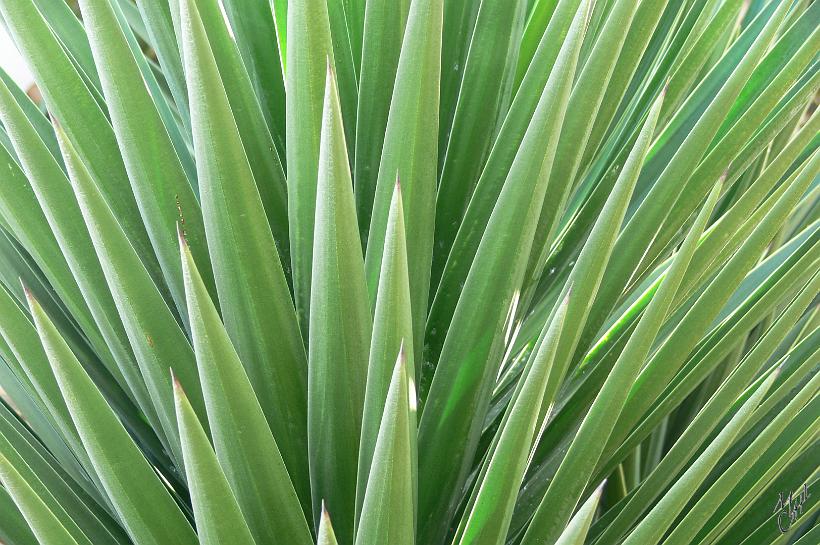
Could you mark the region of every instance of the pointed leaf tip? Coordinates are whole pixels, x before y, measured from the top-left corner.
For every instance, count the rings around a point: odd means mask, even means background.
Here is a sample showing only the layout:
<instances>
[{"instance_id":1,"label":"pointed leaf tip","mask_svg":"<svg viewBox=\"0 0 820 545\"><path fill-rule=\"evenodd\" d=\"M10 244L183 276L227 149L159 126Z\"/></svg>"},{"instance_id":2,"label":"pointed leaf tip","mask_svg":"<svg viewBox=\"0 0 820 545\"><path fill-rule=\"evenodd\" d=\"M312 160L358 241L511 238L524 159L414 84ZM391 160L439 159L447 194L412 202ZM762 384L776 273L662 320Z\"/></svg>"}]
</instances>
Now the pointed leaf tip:
<instances>
[{"instance_id":1,"label":"pointed leaf tip","mask_svg":"<svg viewBox=\"0 0 820 545\"><path fill-rule=\"evenodd\" d=\"M170 373L173 386L176 392L180 394L184 395L184 390L180 381L179 380L172 367L169 367L169 371Z\"/></svg>"},{"instance_id":2,"label":"pointed leaf tip","mask_svg":"<svg viewBox=\"0 0 820 545\"><path fill-rule=\"evenodd\" d=\"M20 283L26 297L30 302L36 302L36 300L33 294L28 285L27 285L22 277L18 277L18 279Z\"/></svg>"},{"instance_id":3,"label":"pointed leaf tip","mask_svg":"<svg viewBox=\"0 0 820 545\"><path fill-rule=\"evenodd\" d=\"M181 222L177 221L176 224L177 234L181 248L188 248L188 243L184 229Z\"/></svg>"},{"instance_id":4,"label":"pointed leaf tip","mask_svg":"<svg viewBox=\"0 0 820 545\"><path fill-rule=\"evenodd\" d=\"M731 169L731 164L725 168L719 179L719 183L724 183L728 177Z\"/></svg>"}]
</instances>

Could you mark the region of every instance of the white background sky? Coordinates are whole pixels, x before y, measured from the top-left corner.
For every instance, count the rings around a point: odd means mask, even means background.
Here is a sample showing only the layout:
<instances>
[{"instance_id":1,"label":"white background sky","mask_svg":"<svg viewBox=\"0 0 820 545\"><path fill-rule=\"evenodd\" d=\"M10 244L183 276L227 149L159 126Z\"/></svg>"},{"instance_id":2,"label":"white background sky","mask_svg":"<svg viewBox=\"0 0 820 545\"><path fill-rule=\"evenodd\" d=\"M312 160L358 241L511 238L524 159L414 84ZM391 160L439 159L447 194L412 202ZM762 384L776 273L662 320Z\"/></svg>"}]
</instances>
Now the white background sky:
<instances>
[{"instance_id":1,"label":"white background sky","mask_svg":"<svg viewBox=\"0 0 820 545\"><path fill-rule=\"evenodd\" d=\"M34 81L29 70L17 52L10 38L2 27L0 27L0 65L23 89L27 89Z\"/></svg>"}]
</instances>

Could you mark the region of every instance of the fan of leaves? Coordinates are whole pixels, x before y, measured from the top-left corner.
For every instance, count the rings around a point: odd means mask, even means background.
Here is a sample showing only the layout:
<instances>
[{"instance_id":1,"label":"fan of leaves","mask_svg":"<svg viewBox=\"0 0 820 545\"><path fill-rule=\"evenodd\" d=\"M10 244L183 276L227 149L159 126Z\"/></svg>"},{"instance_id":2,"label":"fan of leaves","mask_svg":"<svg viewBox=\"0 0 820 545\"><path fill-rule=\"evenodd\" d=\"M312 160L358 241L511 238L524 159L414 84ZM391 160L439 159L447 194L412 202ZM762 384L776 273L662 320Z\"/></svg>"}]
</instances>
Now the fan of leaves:
<instances>
[{"instance_id":1,"label":"fan of leaves","mask_svg":"<svg viewBox=\"0 0 820 545\"><path fill-rule=\"evenodd\" d=\"M820 329L817 298L820 287L820 118L812 106L820 86L820 1L781 0L79 0L79 16L62 0L0 0L1 19L34 74L44 102L37 105L0 72L0 540L7 545L543 545L721 545L817 542Z\"/></svg>"}]
</instances>

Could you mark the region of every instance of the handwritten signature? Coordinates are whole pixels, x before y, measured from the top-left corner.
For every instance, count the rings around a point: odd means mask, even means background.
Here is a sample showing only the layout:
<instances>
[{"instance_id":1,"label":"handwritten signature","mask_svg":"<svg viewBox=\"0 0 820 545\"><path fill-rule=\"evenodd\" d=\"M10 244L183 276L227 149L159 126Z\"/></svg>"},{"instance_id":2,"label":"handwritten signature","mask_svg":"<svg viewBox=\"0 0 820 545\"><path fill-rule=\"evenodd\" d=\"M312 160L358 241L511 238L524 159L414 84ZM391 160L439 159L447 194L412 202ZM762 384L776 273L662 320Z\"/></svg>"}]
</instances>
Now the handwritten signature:
<instances>
[{"instance_id":1,"label":"handwritten signature","mask_svg":"<svg viewBox=\"0 0 820 545\"><path fill-rule=\"evenodd\" d=\"M773 514L777 514L777 525L781 533L786 533L803 512L803 506L809 496L808 487L806 483L796 492L780 492L778 498Z\"/></svg>"}]
</instances>

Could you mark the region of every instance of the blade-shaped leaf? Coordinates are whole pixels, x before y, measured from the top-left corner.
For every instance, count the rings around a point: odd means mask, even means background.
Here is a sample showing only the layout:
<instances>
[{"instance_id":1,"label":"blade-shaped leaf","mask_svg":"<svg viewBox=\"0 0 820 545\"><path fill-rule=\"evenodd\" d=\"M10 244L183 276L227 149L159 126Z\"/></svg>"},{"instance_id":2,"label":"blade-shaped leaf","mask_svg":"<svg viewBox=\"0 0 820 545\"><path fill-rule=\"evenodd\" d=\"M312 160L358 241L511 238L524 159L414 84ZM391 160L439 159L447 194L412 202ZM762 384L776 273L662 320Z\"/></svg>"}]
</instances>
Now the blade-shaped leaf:
<instances>
[{"instance_id":1,"label":"blade-shaped leaf","mask_svg":"<svg viewBox=\"0 0 820 545\"><path fill-rule=\"evenodd\" d=\"M436 248L432 270L433 286L436 290L430 310L425 337L425 358L434 364L420 379L420 384L429 383L456 306L477 251L510 170L530 124L549 78L556 68L555 64L581 0L561 0L548 31L549 39L543 39L539 45L535 62L539 69L530 71L514 99L496 137L454 241L438 240L445 246Z\"/></svg>"},{"instance_id":2,"label":"blade-shaped leaf","mask_svg":"<svg viewBox=\"0 0 820 545\"><path fill-rule=\"evenodd\" d=\"M584 545L588 530L595 515L601 495L607 482L605 480L590 496L572 518L554 545Z\"/></svg>"},{"instance_id":3,"label":"blade-shaped leaf","mask_svg":"<svg viewBox=\"0 0 820 545\"><path fill-rule=\"evenodd\" d=\"M264 209L264 213L283 260L287 262L289 248L288 241L286 180L283 168L248 71L242 61L239 49L219 0L198 0L194 3L199 22L196 33L192 35L181 16L177 36L186 72L189 105L194 137L194 152L198 170L201 166L201 157L196 156L196 129L193 125L193 117L212 94L218 96L212 100L220 103L224 101L229 105L230 119L223 113L221 118L210 112L214 116L211 120L221 119L220 128L227 127L226 138L240 142L243 149L244 162L248 164L255 187ZM207 85L197 84L191 87L202 75L202 71L208 72ZM183 0L171 0L172 7L179 16ZM189 54L193 47L196 57ZM212 138L220 132L214 131Z\"/></svg>"},{"instance_id":4,"label":"blade-shaped leaf","mask_svg":"<svg viewBox=\"0 0 820 545\"><path fill-rule=\"evenodd\" d=\"M481 1L478 10L475 28L465 62L458 102L456 106L444 153L436 202L435 240L443 240L448 247L455 235L475 184L478 180L493 138L501 107L509 91L508 79L511 75L507 65L509 51L516 48L516 34L522 22L526 2L516 0L509 2Z\"/></svg>"},{"instance_id":5,"label":"blade-shaped leaf","mask_svg":"<svg viewBox=\"0 0 820 545\"><path fill-rule=\"evenodd\" d=\"M402 348L408 362L408 377L415 396L415 373L412 347L412 327L404 218L400 185L397 181L394 191L380 278L380 283L376 301L368 364L358 468L357 499L357 522L361 515L361 506L369 479L370 469L384 411L384 406L391 380L396 356ZM416 414L413 408L412 415L414 430L416 425ZM415 443L415 432L412 437Z\"/></svg>"},{"instance_id":6,"label":"blade-shaped leaf","mask_svg":"<svg viewBox=\"0 0 820 545\"><path fill-rule=\"evenodd\" d=\"M230 487L213 451L204 430L186 397L179 382L174 381L174 390L177 420L181 439L187 478L191 495L199 545L217 545L230 542L239 545L254 545L254 540L242 515Z\"/></svg>"},{"instance_id":7,"label":"blade-shaped leaf","mask_svg":"<svg viewBox=\"0 0 820 545\"><path fill-rule=\"evenodd\" d=\"M630 386L634 381L671 306L675 294L705 226L721 193L722 185L717 184L698 216L683 245L676 255L668 272L642 317L582 422L561 464L536 511L523 543L535 543L554 539L560 534L581 496L605 446L605 438L617 419L625 403ZM658 102L654 111L653 123L660 111Z\"/></svg>"},{"instance_id":8,"label":"blade-shaped leaf","mask_svg":"<svg viewBox=\"0 0 820 545\"><path fill-rule=\"evenodd\" d=\"M362 47L362 62L360 74L355 146L354 185L361 238L366 246L385 133L404 31L411 0L370 0L366 2L364 41Z\"/></svg>"},{"instance_id":9,"label":"blade-shaped leaf","mask_svg":"<svg viewBox=\"0 0 820 545\"><path fill-rule=\"evenodd\" d=\"M719 507L721 502L733 489L754 463L773 443L779 434L817 392L820 387L820 374L815 374L814 378L791 399L786 407L781 410L768 426L758 435L752 443L714 483L686 514L665 541L670 545L684 545L692 542L698 532L709 520L709 516ZM815 431L820 429L820 421L815 420Z\"/></svg>"},{"instance_id":10,"label":"blade-shaped leaf","mask_svg":"<svg viewBox=\"0 0 820 545\"><path fill-rule=\"evenodd\" d=\"M100 77L113 128L141 215L177 307L184 317L184 291L180 266L178 262L174 225L178 222L184 222L193 253L205 271L208 284L212 283L200 207L160 116L144 82L136 61L131 53L125 36L120 30L115 13L108 0L82 0L80 4L95 60L100 72Z\"/></svg>"},{"instance_id":11,"label":"blade-shaped leaf","mask_svg":"<svg viewBox=\"0 0 820 545\"><path fill-rule=\"evenodd\" d=\"M307 483L304 461L307 450L306 410L307 380L306 358L292 301L272 232L265 218L265 214L220 75L195 2L191 0L180 0L180 14L194 142L206 235L213 264L220 308L226 329L247 372L271 428L281 447L283 457L301 497L306 497ZM187 394L192 395L190 387L183 381Z\"/></svg>"},{"instance_id":12,"label":"blade-shaped leaf","mask_svg":"<svg viewBox=\"0 0 820 545\"><path fill-rule=\"evenodd\" d=\"M373 205L365 262L365 271L371 304L375 301L391 199L396 178L401 179L407 231L414 234L407 242L411 306L413 312L414 354L417 359L421 352L427 306L433 245L433 226L435 215L435 197L437 174L437 141L430 136L438 133L438 122L442 19L443 11L443 0L412 0L398 64Z\"/></svg>"},{"instance_id":13,"label":"blade-shaped leaf","mask_svg":"<svg viewBox=\"0 0 820 545\"><path fill-rule=\"evenodd\" d=\"M460 544L475 544L498 545L503 544L508 531L520 485L523 478L538 423L539 410L565 319L568 300L566 296L555 312L522 380L522 384L508 410L485 468L483 477L478 484L477 493L469 508L469 515L459 539Z\"/></svg>"},{"instance_id":14,"label":"blade-shaped leaf","mask_svg":"<svg viewBox=\"0 0 820 545\"><path fill-rule=\"evenodd\" d=\"M321 516L318 533L318 538L317 545L338 545L338 544L328 512L322 504Z\"/></svg>"},{"instance_id":15,"label":"blade-shaped leaf","mask_svg":"<svg viewBox=\"0 0 820 545\"><path fill-rule=\"evenodd\" d=\"M29 305L39 333L59 386L80 436L107 494L132 539L139 543L156 544L178 543L182 545L197 545L197 540L190 525L152 468L127 433L36 300L29 298Z\"/></svg>"},{"instance_id":16,"label":"blade-shaped leaf","mask_svg":"<svg viewBox=\"0 0 820 545\"><path fill-rule=\"evenodd\" d=\"M422 410L419 432L419 473L425 477L419 482L419 541L437 541L446 530L447 519L455 508L474 453L490 398L489 394L500 363L505 325L515 304L532 242L538 213L545 194L545 184L553 157L586 24L589 5L588 1L579 9L550 79L541 97L532 122L506 181L469 274L444 343L434 377Z\"/></svg>"},{"instance_id":17,"label":"blade-shaped leaf","mask_svg":"<svg viewBox=\"0 0 820 545\"><path fill-rule=\"evenodd\" d=\"M751 416L777 376L777 372L773 372L754 392L701 455L684 473L624 541L624 545L653 545L658 543L685 505L688 499L707 476L712 467L730 446L745 423Z\"/></svg>"},{"instance_id":18,"label":"blade-shaped leaf","mask_svg":"<svg viewBox=\"0 0 820 545\"><path fill-rule=\"evenodd\" d=\"M295 304L304 336L308 337L311 298L312 266L317 194L317 184L326 68L334 59L326 0L306 0L287 3L287 32L289 46L286 51L286 127L288 183L288 213L293 284ZM277 26L281 28L285 22L277 20Z\"/></svg>"},{"instance_id":19,"label":"blade-shaped leaf","mask_svg":"<svg viewBox=\"0 0 820 545\"><path fill-rule=\"evenodd\" d=\"M187 338L131 246L117 220L99 192L96 183L73 147L58 127L58 137L69 173L69 177L101 266L124 326L172 453L177 460L181 459L174 411L172 386L167 379L167 370L173 366L192 397L196 394L195 406L199 408L199 414L204 415L204 407L197 378L193 351Z\"/></svg>"},{"instance_id":20,"label":"blade-shaped leaf","mask_svg":"<svg viewBox=\"0 0 820 545\"><path fill-rule=\"evenodd\" d=\"M246 373L211 300L184 239L180 239L187 302L191 318L192 334L201 384L216 455L255 540L260 543L284 540L295 545L310 545L311 536L301 505L309 506L308 496L304 496L301 503L282 456ZM305 463L300 459L301 464L293 469L294 475L303 476Z\"/></svg>"},{"instance_id":21,"label":"blade-shaped leaf","mask_svg":"<svg viewBox=\"0 0 820 545\"><path fill-rule=\"evenodd\" d=\"M162 277L134 197L111 125L40 13L31 0L3 0L0 4L0 10L17 45L25 56L52 113L57 116L84 159L89 162L89 168L101 181L101 192L123 226L138 255L155 280L159 281Z\"/></svg>"},{"instance_id":22,"label":"blade-shaped leaf","mask_svg":"<svg viewBox=\"0 0 820 545\"><path fill-rule=\"evenodd\" d=\"M308 406L309 454L314 513L319 516L322 497L334 514L336 533L343 545L353 543L358 456L367 372L368 353L371 336L371 317L364 277L364 269L338 94L332 69L328 64L318 177L318 194L313 255L310 326ZM331 458L326 455L329 448L335 453Z\"/></svg>"},{"instance_id":23,"label":"blade-shaped leaf","mask_svg":"<svg viewBox=\"0 0 820 545\"><path fill-rule=\"evenodd\" d=\"M415 541L415 482L416 476L413 465L416 457L413 451L416 444L412 437L416 431L414 408L415 396L409 376L409 367L412 363L403 350L398 357L384 405L384 412L381 421L363 501L361 518L357 529L355 544L366 545L377 543L387 543L398 545L413 545Z\"/></svg>"},{"instance_id":24,"label":"blade-shaped leaf","mask_svg":"<svg viewBox=\"0 0 820 545\"><path fill-rule=\"evenodd\" d=\"M0 84L0 117L17 152L21 165L27 176L41 208L105 342L129 387L131 394L160 437L164 437L143 378L135 362L135 358L103 273L70 183L61 166L20 109L9 100L10 96L4 84Z\"/></svg>"},{"instance_id":25,"label":"blade-shaped leaf","mask_svg":"<svg viewBox=\"0 0 820 545\"><path fill-rule=\"evenodd\" d=\"M90 542L84 541L78 542L71 535L28 484L4 456L0 453L0 479L5 489L12 497L16 505L20 509L34 534L42 545L79 545Z\"/></svg>"}]
</instances>

